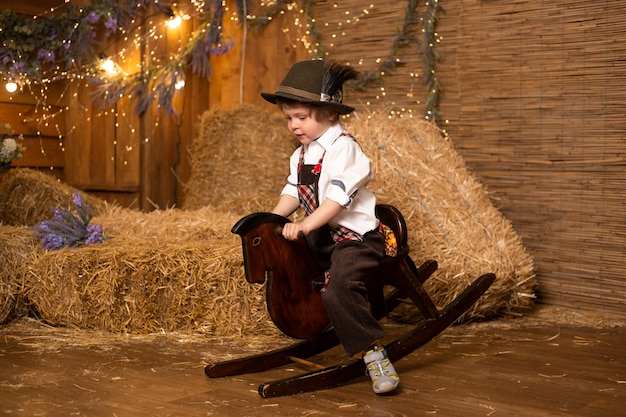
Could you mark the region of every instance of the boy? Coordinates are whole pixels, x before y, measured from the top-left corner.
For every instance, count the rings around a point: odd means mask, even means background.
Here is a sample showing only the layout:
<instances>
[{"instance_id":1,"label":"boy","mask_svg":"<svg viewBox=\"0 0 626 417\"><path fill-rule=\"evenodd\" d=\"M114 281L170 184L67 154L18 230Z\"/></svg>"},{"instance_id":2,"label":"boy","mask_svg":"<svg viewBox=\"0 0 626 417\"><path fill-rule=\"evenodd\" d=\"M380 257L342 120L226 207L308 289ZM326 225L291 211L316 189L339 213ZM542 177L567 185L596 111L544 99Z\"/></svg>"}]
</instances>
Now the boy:
<instances>
[{"instance_id":1,"label":"boy","mask_svg":"<svg viewBox=\"0 0 626 417\"><path fill-rule=\"evenodd\" d=\"M289 129L302 144L290 157L290 176L272 213L288 217L301 206L307 214L303 221L285 224L282 236L293 241L304 235L318 265L325 273L325 281L321 293L323 302L335 331L347 354L364 360L376 394L389 393L398 386L399 378L380 341L384 334L381 326L372 315L367 298L366 281L372 278L384 255L384 242L375 213L376 196L365 187L372 177L370 161L352 136L343 129L339 121L339 116L351 113L355 109L342 103L342 87L344 82L357 77L358 73L351 67L333 62L310 60L294 64L274 94L260 93L264 99L279 106L286 116Z\"/></svg>"}]
</instances>

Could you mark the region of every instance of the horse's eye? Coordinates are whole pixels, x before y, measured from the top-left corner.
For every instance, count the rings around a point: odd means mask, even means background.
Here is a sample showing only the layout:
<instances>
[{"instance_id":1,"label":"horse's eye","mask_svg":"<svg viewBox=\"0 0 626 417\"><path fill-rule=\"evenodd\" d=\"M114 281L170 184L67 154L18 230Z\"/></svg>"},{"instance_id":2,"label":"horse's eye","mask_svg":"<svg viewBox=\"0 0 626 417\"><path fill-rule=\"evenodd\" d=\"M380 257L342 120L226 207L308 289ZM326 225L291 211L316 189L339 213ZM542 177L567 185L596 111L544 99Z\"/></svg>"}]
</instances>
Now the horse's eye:
<instances>
[{"instance_id":1,"label":"horse's eye","mask_svg":"<svg viewBox=\"0 0 626 417\"><path fill-rule=\"evenodd\" d=\"M252 245L255 246L259 246L261 244L261 240L262 240L260 236L255 236L252 241Z\"/></svg>"}]
</instances>

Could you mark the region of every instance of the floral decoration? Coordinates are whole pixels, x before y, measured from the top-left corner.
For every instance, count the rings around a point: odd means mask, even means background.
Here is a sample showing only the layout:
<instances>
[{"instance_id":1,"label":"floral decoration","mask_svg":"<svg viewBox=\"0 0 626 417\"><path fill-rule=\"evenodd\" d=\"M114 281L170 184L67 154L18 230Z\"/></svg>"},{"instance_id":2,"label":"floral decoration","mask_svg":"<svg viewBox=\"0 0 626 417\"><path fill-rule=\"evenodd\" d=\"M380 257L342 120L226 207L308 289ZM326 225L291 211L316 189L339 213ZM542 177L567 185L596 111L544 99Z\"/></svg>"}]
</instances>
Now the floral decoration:
<instances>
[{"instance_id":1,"label":"floral decoration","mask_svg":"<svg viewBox=\"0 0 626 417\"><path fill-rule=\"evenodd\" d=\"M154 103L167 114L176 113L172 102L178 81L185 78L187 72L208 79L212 78L211 57L228 53L234 46L232 38L223 32L223 21L228 8L224 0L188 1L177 2L164 0L85 0L77 7L67 0L54 8L52 12L32 17L21 15L7 9L0 11L0 30L2 34L0 45L0 75L23 84L48 82L60 79L79 79L97 87L93 98L103 106L113 106L123 97L129 97L134 101L136 114L143 114ZM398 32L391 42L389 52L376 69L363 72L360 77L345 84L349 87L361 90L381 82L382 74L390 73L406 63L401 58L402 53L412 45L419 44L417 52L421 54L427 94L425 113L427 120L440 121L438 106L442 85L435 70L440 57L436 47L439 40L436 30L437 21L444 10L438 0L426 1L423 16L418 12L420 0L408 0L404 19ZM139 71L104 77L99 67L102 51L114 37L133 38L147 20L158 14L171 15L173 7L198 17L200 24L191 34L188 42L165 62L144 63ZM279 0L260 2L255 13L251 12L257 2L246 0L235 0L238 22L246 25L257 35L276 17L294 8L302 11L306 18L305 28L311 44L316 45L311 51L311 55L319 58L329 56L313 13L317 0ZM416 35L421 32L422 40Z\"/></svg>"},{"instance_id":2,"label":"floral decoration","mask_svg":"<svg viewBox=\"0 0 626 417\"><path fill-rule=\"evenodd\" d=\"M167 64L146 67L137 72L109 80L102 77L99 67L102 50L110 40L116 37L131 37L140 30L144 21L158 13L171 14L175 2L155 0L130 0L110 1L90 0L78 8L67 1L55 8L54 13L31 17L19 14L8 8L0 12L0 29L2 33L0 45L0 75L24 85L62 79L83 79L99 88L94 97L104 105L114 104L124 95L131 95L136 101L135 111L140 115L155 101L168 114L174 110L171 102L177 81L188 67L192 73L209 79L211 73L210 56L226 54L232 47L232 41L221 31L225 5L222 0L192 3L202 22L199 28L193 32L189 41Z\"/></svg>"},{"instance_id":3,"label":"floral decoration","mask_svg":"<svg viewBox=\"0 0 626 417\"><path fill-rule=\"evenodd\" d=\"M48 250L54 250L66 247L76 247L82 245L90 245L98 243L102 243L105 239L102 226L89 224L92 219L92 214L90 205L85 203L79 193L75 191L73 194L74 211L66 209L62 207L52 207L53 219L43 221L29 229L34 231L34 236L41 239L43 247Z\"/></svg>"},{"instance_id":4,"label":"floral decoration","mask_svg":"<svg viewBox=\"0 0 626 417\"><path fill-rule=\"evenodd\" d=\"M17 139L9 124L4 123L0 125L0 138L1 142L0 153L0 172L7 171L10 167L12 160L17 159L21 159L26 148L22 144L17 141L19 140L23 140L23 136L19 135Z\"/></svg>"}]
</instances>

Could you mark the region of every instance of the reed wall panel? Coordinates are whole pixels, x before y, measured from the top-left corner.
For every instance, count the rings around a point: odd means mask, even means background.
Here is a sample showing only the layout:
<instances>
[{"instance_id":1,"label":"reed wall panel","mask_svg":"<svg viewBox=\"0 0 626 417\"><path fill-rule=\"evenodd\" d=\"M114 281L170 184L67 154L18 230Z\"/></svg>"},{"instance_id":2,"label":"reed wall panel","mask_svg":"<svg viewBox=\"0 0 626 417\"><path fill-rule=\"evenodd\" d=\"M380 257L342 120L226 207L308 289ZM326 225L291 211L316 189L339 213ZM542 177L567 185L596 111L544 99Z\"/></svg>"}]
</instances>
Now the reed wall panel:
<instances>
[{"instance_id":1,"label":"reed wall panel","mask_svg":"<svg viewBox=\"0 0 626 417\"><path fill-rule=\"evenodd\" d=\"M550 2L522 1L465 1L446 4L448 13L441 20L441 29L453 35L447 37L442 52L447 61L440 66L444 85L455 85L457 90L446 89L441 111L451 117L450 136L466 161L485 182L507 218L512 221L536 263L541 302L584 309L606 310L621 315L625 314L626 206L623 199L626 192L625 88L626 84L626 1L572 1L558 0ZM455 26L456 32L446 29Z\"/></svg>"},{"instance_id":2,"label":"reed wall panel","mask_svg":"<svg viewBox=\"0 0 626 417\"><path fill-rule=\"evenodd\" d=\"M540 302L583 309L603 310L625 315L626 281L624 270L626 255L626 175L626 94L626 1L555 0L545 1L462 0L454 2L439 1L446 13L438 13L437 33L443 38L437 48L441 57L435 66L443 87L440 99L441 124L469 166L487 186L492 198L520 235L536 263ZM384 57L390 49L390 43L404 21L406 2L381 2L357 23L347 24L346 15L355 16L363 7L362 3L348 0L340 2L316 2L316 17L327 45L331 40L330 57L354 63L362 70L376 70L375 57ZM404 64L382 78L382 84L363 92L350 91L345 95L358 109L388 107L407 115L422 117L426 94L420 77L410 75L423 73L421 49L423 44L415 43L401 51L400 57ZM419 17L424 17L425 5L420 3L417 10ZM337 30L342 21L346 30Z\"/></svg>"}]
</instances>

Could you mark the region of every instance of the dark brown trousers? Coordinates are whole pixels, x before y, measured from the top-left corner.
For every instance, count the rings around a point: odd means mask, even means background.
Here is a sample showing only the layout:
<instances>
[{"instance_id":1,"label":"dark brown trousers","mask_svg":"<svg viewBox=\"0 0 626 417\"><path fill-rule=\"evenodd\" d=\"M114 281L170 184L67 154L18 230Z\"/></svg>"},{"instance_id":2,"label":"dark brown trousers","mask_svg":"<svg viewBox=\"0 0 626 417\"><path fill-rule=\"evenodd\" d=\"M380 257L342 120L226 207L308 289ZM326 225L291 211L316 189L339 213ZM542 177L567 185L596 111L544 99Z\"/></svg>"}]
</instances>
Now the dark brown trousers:
<instances>
[{"instance_id":1,"label":"dark brown trousers","mask_svg":"<svg viewBox=\"0 0 626 417\"><path fill-rule=\"evenodd\" d=\"M364 234L363 241L342 241L334 245L330 255L330 279L326 288L322 293L322 299L334 329L347 354L352 357L383 337L384 333L382 327L372 315L367 295L366 281L376 279L376 275L384 254L384 236L377 230Z\"/></svg>"}]
</instances>

